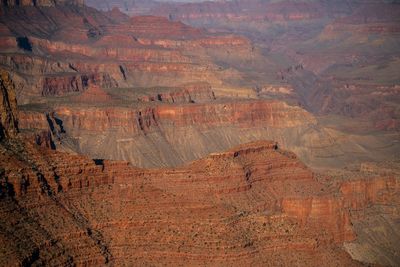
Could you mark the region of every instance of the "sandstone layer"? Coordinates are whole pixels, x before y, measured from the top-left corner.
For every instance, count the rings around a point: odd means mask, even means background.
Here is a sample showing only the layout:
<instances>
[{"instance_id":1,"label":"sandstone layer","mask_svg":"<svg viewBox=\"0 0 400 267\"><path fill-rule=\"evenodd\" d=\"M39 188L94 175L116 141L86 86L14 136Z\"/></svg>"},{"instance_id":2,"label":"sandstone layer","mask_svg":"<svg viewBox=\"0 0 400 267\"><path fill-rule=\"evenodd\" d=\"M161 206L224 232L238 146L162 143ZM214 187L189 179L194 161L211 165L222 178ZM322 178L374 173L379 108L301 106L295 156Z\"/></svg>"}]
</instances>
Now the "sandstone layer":
<instances>
[{"instance_id":1,"label":"sandstone layer","mask_svg":"<svg viewBox=\"0 0 400 267\"><path fill-rule=\"evenodd\" d=\"M218 33L192 27L170 18L164 18L148 15L131 18L119 11L101 12L88 7L61 5L46 7L7 7L0 25L0 64L7 69L15 87L18 103L24 105L20 128L29 132L33 126L47 132L53 132L47 120L46 113L64 122L64 132L57 134L58 148L107 159L127 160L144 167L175 166L242 143L262 139L275 139L284 147L296 152L305 163L317 167L343 167L346 163L390 159L399 146L397 97L396 85L366 84L346 78L341 80L330 78L332 70L321 76L315 75L320 67L319 48L303 42L316 36L316 44L322 42L327 23L349 23L363 25L361 7L370 10L374 7L355 4L348 11L345 4L335 7L319 3L271 3L256 1L238 1L236 5L230 2L208 3L211 7L203 8L202 4L180 5L177 14L184 14L187 6L194 13L204 10L217 13L228 6L243 25L272 24L288 33L270 37L268 27L253 35L245 34L254 30L233 27ZM357 131L343 139L348 130L331 124L326 129L325 117L320 118L292 106L300 106L308 111L321 116L340 116L359 120L354 125L367 125L368 132ZM395 20L395 12L386 9L367 21L387 22ZM282 14L282 18L257 19L256 13L266 6L271 14ZM334 60L360 58L341 56L331 51L327 55ZM315 23L310 34L305 34L309 23ZM275 108L269 110L269 99L273 99ZM395 69L396 61L388 69ZM312 57L307 57L308 51L312 51ZM248 18L239 17L244 12ZM258 37L266 38L262 43ZM348 20L354 14L356 19Z\"/></svg>"},{"instance_id":2,"label":"sandstone layer","mask_svg":"<svg viewBox=\"0 0 400 267\"><path fill-rule=\"evenodd\" d=\"M14 141L2 143L2 156L3 163L1 199L2 244L2 263L65 265L109 264L202 265L234 265L250 264L272 266L276 264L318 266L322 258L328 266L344 265L357 266L340 247L340 243L353 241L355 237L350 221L355 199L364 198L363 205L372 205L377 195L383 193L390 197L384 201L392 201L391 190L399 190L383 188L364 196L364 191L353 192L343 188L339 196L317 181L306 167L298 161L294 154L281 150L272 142L259 142L238 147L224 153L214 154L181 168L148 171L131 167L128 163L95 160L54 152ZM387 182L398 184L398 178ZM356 181L361 186L366 182ZM385 178L379 178L385 184Z\"/></svg>"},{"instance_id":3,"label":"sandstone layer","mask_svg":"<svg viewBox=\"0 0 400 267\"><path fill-rule=\"evenodd\" d=\"M292 94L261 94L262 97L278 97L287 101L301 103L307 110L320 115L337 115L369 121L376 130L395 131L398 126L398 116L397 93L389 97L381 97L388 92L384 88L394 87L400 83L397 69L399 68L398 50L400 8L398 4L379 1L336 1L334 4L322 1L273 1L241 0L233 1L190 3L152 3L150 8L141 9L140 6L150 6L137 1L123 5L122 1L113 1L108 5L119 7L128 14L142 11L145 14L159 15L196 26L205 27L215 32L233 33L245 35L263 50L264 60L252 67L252 72L263 63L264 75L271 71L265 63L272 58L279 58L278 65L289 57L295 62L294 66L301 66L301 71L293 71L292 66L288 66L271 70L278 77L268 77L269 83L275 83L280 80L277 86L288 86L294 89ZM262 78L258 75L256 83L252 85L256 90L265 87ZM88 1L89 5L106 8L101 1L92 2ZM228 63L238 66L233 61ZM357 88L357 90L347 90L350 88Z\"/></svg>"},{"instance_id":4,"label":"sandstone layer","mask_svg":"<svg viewBox=\"0 0 400 267\"><path fill-rule=\"evenodd\" d=\"M105 265L284 266L358 266L365 264L399 266L399 180L398 161L399 149L398 66L398 4L378 1L358 2L338 1L334 4L324 1L269 1L247 0L165 5L151 1L108 1L103 5L122 4L126 13L132 5L141 16L131 17L116 9L103 12L81 5L81 1L1 1L0 34L0 108L0 265L52 265L72 266ZM192 25L208 26L207 30ZM21 107L18 113L16 99Z\"/></svg>"},{"instance_id":5,"label":"sandstone layer","mask_svg":"<svg viewBox=\"0 0 400 267\"><path fill-rule=\"evenodd\" d=\"M328 266L361 266L343 250L342 244L346 243L348 251L364 260L363 251L353 244L357 240L353 223L365 218L364 208L387 205L389 210L397 211L398 203L399 177L389 173L367 179L356 178L340 180L325 176L316 176L291 152L280 149L276 142L260 141L242 145L222 153L215 153L182 167L150 170L136 168L125 162L114 162L57 152L37 142L33 143L28 135L23 134L16 137L8 137L0 141L0 204L1 208L0 265L111 265L213 265L218 266L245 265L274 266L278 264L287 265L319 266L322 258ZM49 137L42 135L43 139L51 139L63 132L63 124L52 114L47 114L46 118L51 127L52 132ZM391 218L396 219L397 213L384 213ZM8 108L4 114L11 115L14 111ZM14 97L7 94L6 103ZM13 87L8 83L7 90ZM368 171L375 171L371 166Z\"/></svg>"},{"instance_id":6,"label":"sandstone layer","mask_svg":"<svg viewBox=\"0 0 400 267\"><path fill-rule=\"evenodd\" d=\"M16 86L19 103L23 104L39 102L41 97L62 96L86 90L91 85L97 85L106 88L127 88L161 86L180 86L185 83L202 82L206 81L212 85L224 86L222 81L235 73L227 68L220 68L209 54L208 50L218 51L222 54L230 50L247 57L246 53L252 50L248 39L239 36L207 33L179 22L170 21L162 17L144 16L130 18L125 15L120 19L116 19L110 15L88 7L79 7L72 5L58 5L45 8L37 6L29 7L24 6L5 8L0 23L2 30L0 34L0 64L11 71L14 79L18 80ZM25 16L29 12L29 19Z\"/></svg>"}]
</instances>

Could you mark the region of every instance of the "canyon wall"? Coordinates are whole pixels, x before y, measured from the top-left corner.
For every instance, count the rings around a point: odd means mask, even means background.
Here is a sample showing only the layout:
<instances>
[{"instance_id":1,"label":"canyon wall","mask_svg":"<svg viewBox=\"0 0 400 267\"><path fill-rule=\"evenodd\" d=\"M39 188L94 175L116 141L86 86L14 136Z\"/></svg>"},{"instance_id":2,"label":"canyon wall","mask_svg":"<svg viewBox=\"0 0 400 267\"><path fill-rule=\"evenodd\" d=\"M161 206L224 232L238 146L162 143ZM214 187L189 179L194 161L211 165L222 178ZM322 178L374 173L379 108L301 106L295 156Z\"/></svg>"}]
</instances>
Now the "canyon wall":
<instances>
[{"instance_id":1,"label":"canyon wall","mask_svg":"<svg viewBox=\"0 0 400 267\"><path fill-rule=\"evenodd\" d=\"M113 1L105 5L103 1L96 1L88 0L86 4L102 9L116 7L129 14L140 14L140 10L145 14L153 14L165 16L171 19L180 20L188 22L199 20L242 21L274 21L301 20L316 19L329 16L336 16L346 13L346 7L349 8L353 5L343 2L336 3L334 6L326 3L303 1L292 2L284 1L262 1L256 0L226 1L205 1L201 3L155 3L157 2L146 3L142 1Z\"/></svg>"},{"instance_id":2,"label":"canyon wall","mask_svg":"<svg viewBox=\"0 0 400 267\"><path fill-rule=\"evenodd\" d=\"M301 155L302 160L308 163L316 163L321 157L326 162L339 160L335 155L341 150L327 132L319 129L316 119L304 110L278 101L255 100L241 101L235 103L218 101L199 103L186 102L174 104L165 103L161 97L156 106L151 102L143 102L143 108L109 107L114 102L94 102L98 105L107 105L103 107L93 107L65 106L56 108L51 113L59 122L68 137L65 141L69 144L69 138L74 138L76 146L75 150L95 158L127 160L138 166L148 167L165 166L176 166L214 152L218 152L241 143L267 138L274 139L283 147L292 149ZM24 129L35 129L45 130L49 129L45 113L22 110L20 117L20 126ZM314 152L313 156L308 155L310 150ZM63 141L61 137L60 149L63 145ZM325 154L329 149L332 154ZM74 100L81 101L82 97ZM192 100L197 98L190 96ZM174 150L174 154L169 153Z\"/></svg>"},{"instance_id":3,"label":"canyon wall","mask_svg":"<svg viewBox=\"0 0 400 267\"><path fill-rule=\"evenodd\" d=\"M126 163L90 160L80 156L73 156L38 148L27 143L22 147L24 158L15 157L13 144L1 145L3 165L1 199L2 226L4 230L1 234L2 253L7 253L8 257L0 257L5 265L11 262L22 264L76 264L80 265L95 264L184 264L247 264L252 262L275 263L304 262L315 266L315 254L325 258L329 264L358 265L338 249L336 243L350 239L332 240L336 229L326 228L324 233L312 223L299 224L301 220L281 213L280 200L287 195L310 195L321 187L313 179L310 171L302 164L298 162L294 154L279 150L273 142L259 142L240 147L224 153L215 154L182 168L147 171L134 168ZM18 237L12 230L18 227Z\"/></svg>"},{"instance_id":4,"label":"canyon wall","mask_svg":"<svg viewBox=\"0 0 400 267\"><path fill-rule=\"evenodd\" d=\"M294 62L294 66L302 66L301 71L292 72L290 65L271 71L278 76L265 79L270 83L277 83L277 79L293 88L293 94L275 94L270 96L276 98L277 96L288 101L300 102L307 110L320 115L337 115L371 122L371 127L380 131L398 131L398 121L397 92L389 93L386 88L398 86L399 82L397 71L399 67L398 52L398 40L400 9L398 4L379 1L336 1L334 4L322 1L271 1L241 0L237 1L191 3L151 3L151 8L141 2L115 1L108 3L110 7L116 6L128 14L135 14L139 13L163 16L176 21L182 21L194 26L207 28L211 32L226 32L247 36L252 42L254 47L264 50L262 63L277 57L283 62L289 58ZM263 88L262 78L257 77L257 83L252 84L252 88ZM88 1L88 5L105 7L104 3ZM271 72L265 65L264 76ZM253 72L259 63L252 67ZM249 67L246 72L250 72Z\"/></svg>"},{"instance_id":5,"label":"canyon wall","mask_svg":"<svg viewBox=\"0 0 400 267\"><path fill-rule=\"evenodd\" d=\"M7 137L15 137L18 132L18 114L16 96L15 88L13 83L10 77L8 72L0 68L0 104L1 102L0 109L0 139Z\"/></svg>"},{"instance_id":6,"label":"canyon wall","mask_svg":"<svg viewBox=\"0 0 400 267\"><path fill-rule=\"evenodd\" d=\"M5 10L0 35L4 49L0 55L0 65L9 70L15 86L18 102L28 114L25 118L54 113L65 123L68 147L95 157L128 160L142 166L174 166L241 143L261 139L276 139L281 146L295 151L303 161L314 166L337 167L351 160L358 162L372 159L387 160L398 146L390 134L398 129L398 111L395 103L397 92L395 85L355 84L354 80L343 80L318 76L312 72L314 63L319 66L318 47L305 43L311 38L317 38L315 44L323 41L324 26L334 21L346 23L353 13L359 17L360 3L346 11L346 4L331 6L325 3L270 3L255 1L208 3L208 11L216 13L227 6L236 14L248 14L249 23L273 24L288 33L274 36L273 41L260 30L260 36L266 39L262 42L253 36L244 37L236 35L237 30L209 31L194 28L174 20L147 15L130 18L117 10L105 13L86 7L83 14L80 8L62 5L46 9L18 7ZM371 124L368 138L357 132L345 141L342 137L346 129L330 125L334 130L323 128L325 118L313 118L311 123L301 123L312 115L281 105L282 111L260 106L263 104L244 104L244 99L273 99L296 105L316 114L324 116L336 115L359 120L353 125L363 125L365 121ZM282 14L283 19L250 20L265 4L273 14ZM361 57L357 54L343 57L333 53L324 53L334 59L326 68L342 58L352 61ZM28 130L32 125L45 130L46 121L28 121L22 118L22 122ZM200 12L201 4L179 6L183 15L187 6L192 12ZM385 13L396 14L386 9L370 21L378 21ZM179 151L173 157L164 152L170 149ZM312 51L311 62L306 60L308 50ZM23 12L30 12L29 22L25 19ZM315 23L309 34L307 23ZM390 132L376 135L374 130ZM105 132L98 135L97 125ZM251 6L247 13L242 9L247 5ZM121 119L118 111L128 115ZM189 148L191 143L196 144L196 149ZM300 13L312 13L301 18ZM383 22L395 19L392 15ZM388 150L382 148L389 141ZM321 17L330 19L321 23ZM110 105L117 106L116 110L110 109ZM282 23L294 20L295 24ZM166 102L175 107L165 107ZM285 88L275 90L261 88ZM77 107L70 107L70 103L75 103ZM71 27L71 17L75 18Z\"/></svg>"},{"instance_id":7,"label":"canyon wall","mask_svg":"<svg viewBox=\"0 0 400 267\"><path fill-rule=\"evenodd\" d=\"M0 2L0 6L5 7L9 7L7 8L14 7L34 6L37 7L52 7L52 6L68 4L84 6L84 0L75 0L71 1L63 0L1 0Z\"/></svg>"},{"instance_id":8,"label":"canyon wall","mask_svg":"<svg viewBox=\"0 0 400 267\"><path fill-rule=\"evenodd\" d=\"M102 265L137 264L244 265L253 264L272 265L276 264L318 266L322 258L327 266L362 266L341 249L343 242L351 244L356 237L352 224L353 220L362 220L364 215L358 213L364 206L385 205L396 205L398 198L393 192L398 191L398 178L377 177L372 181L356 178L349 182L339 183L333 187L317 180L315 175L290 152L279 149L276 142L261 141L239 146L228 151L214 154L179 168L146 170L133 167L128 162L113 162L99 159L93 160L81 156L65 154L18 141L0 144L2 165L0 198L2 231L0 237L2 245L1 264L7 265L12 262L21 264Z\"/></svg>"},{"instance_id":9,"label":"canyon wall","mask_svg":"<svg viewBox=\"0 0 400 267\"><path fill-rule=\"evenodd\" d=\"M172 6L140 1L145 7L135 10L154 14L130 18L115 9L107 13L80 6L82 2L48 1L1 1L0 38L0 91L0 265L54 265L71 266L104 265L291 266L360 266L364 264L398 265L399 173L391 166L374 165L379 159L387 162L398 155L397 63L396 44L397 4L373 13L382 3L363 6L358 2L304 2L243 0ZM195 28L174 20L180 20L213 26L207 30ZM345 118L371 120L369 125ZM314 173L306 165L316 167ZM165 18L153 16L157 12ZM16 99L21 106L18 113Z\"/></svg>"},{"instance_id":10,"label":"canyon wall","mask_svg":"<svg viewBox=\"0 0 400 267\"><path fill-rule=\"evenodd\" d=\"M2 163L0 171L0 222L3 230L0 234L1 250L1 264L83 265L156 264L172 265L188 263L192 265L257 264L296 264L318 266L322 257L328 266L360 266L339 247L345 242L351 253L361 260L370 261L356 245L356 236L352 224L363 220L369 214L364 213L366 207L385 205L395 211L397 206L399 185L398 176L376 176L372 179L364 179L348 176L344 180L316 177L293 153L280 149L276 142L259 141L243 145L221 153L215 153L180 168L147 170L137 168L126 162L113 162L101 159L92 160L83 156L61 153L33 143L29 136L21 135L20 139L9 139L0 143L0 158ZM64 131L64 123L52 114L31 114L29 120L21 111L21 122L45 119L52 129L52 138ZM141 122L136 130L150 131L156 120L165 115L165 109L160 108L159 114ZM267 104L268 109L274 110L271 105L283 106L281 102L244 102L259 108ZM273 122L279 112L274 115L252 118ZM14 111L9 108L4 111L8 118ZM385 258L396 257L384 251ZM168 108L167 118L173 113ZM182 120L187 123L196 121Z\"/></svg>"},{"instance_id":11,"label":"canyon wall","mask_svg":"<svg viewBox=\"0 0 400 267\"><path fill-rule=\"evenodd\" d=\"M108 94L99 90L95 92L89 89L86 94L72 98L76 105L63 105L48 111L32 111L24 109L20 114L20 128L25 129L37 129L46 131L50 129L46 114L51 114L63 128L58 130L58 148L72 150L97 158L131 161L134 165L144 167L177 166L215 152L222 151L239 144L262 139L276 140L280 147L292 150L298 154L302 161L311 166L337 168L351 163L358 164L378 157L389 160L388 151L396 151L397 147L395 140L383 138L372 139L367 136L355 135L347 137L341 132L322 126L315 117L303 109L274 100L242 100L235 103L215 99L207 93L195 97L191 94L180 101L175 95L169 102L164 100L161 93L138 95L138 106L134 108L119 104Z\"/></svg>"},{"instance_id":12,"label":"canyon wall","mask_svg":"<svg viewBox=\"0 0 400 267\"><path fill-rule=\"evenodd\" d=\"M180 86L187 83L208 81L211 85L224 88L222 80L232 76L241 77L233 70L217 66L208 53L212 50L221 54L233 51L246 58L252 46L246 38L232 35L211 35L183 24L156 17L137 17L121 23L115 22L104 14L88 8L85 19L73 7L58 7L42 13L37 9L30 10L35 21L32 25L40 25L44 32L39 32L36 27L27 25L18 9L7 11L3 22L5 30L4 36L0 36L4 49L0 56L0 65L12 70L14 78L18 79L17 92L19 103L24 104L39 102L42 96L62 96L84 91L92 84L107 88L126 88L164 86ZM69 24L68 16L76 17L74 31ZM94 38L91 32L99 30L99 25L102 25L101 31ZM58 27L56 33L51 32ZM12 34L8 29L14 29ZM51 59L46 55L52 55Z\"/></svg>"}]
</instances>

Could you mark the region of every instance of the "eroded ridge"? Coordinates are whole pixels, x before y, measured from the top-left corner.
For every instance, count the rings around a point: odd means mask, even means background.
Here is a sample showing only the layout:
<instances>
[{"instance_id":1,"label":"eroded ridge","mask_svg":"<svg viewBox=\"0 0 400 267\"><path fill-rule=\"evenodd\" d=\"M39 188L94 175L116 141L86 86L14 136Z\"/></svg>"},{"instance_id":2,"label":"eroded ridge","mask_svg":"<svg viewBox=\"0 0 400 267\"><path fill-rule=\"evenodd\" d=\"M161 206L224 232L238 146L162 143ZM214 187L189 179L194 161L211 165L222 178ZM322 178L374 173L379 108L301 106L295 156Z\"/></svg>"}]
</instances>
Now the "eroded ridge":
<instances>
[{"instance_id":1,"label":"eroded ridge","mask_svg":"<svg viewBox=\"0 0 400 267\"><path fill-rule=\"evenodd\" d=\"M357 265L339 246L344 242L354 241L356 236L351 223L352 213L367 205L397 201L395 193L399 188L398 178L381 177L370 181L358 180L332 187L317 181L313 174L293 153L281 150L275 142L257 142L241 146L223 153L213 154L181 168L149 170L132 167L129 163L90 159L57 152L28 143L10 140L1 144L2 174L1 199L2 251L2 264L16 263L55 264L160 264L223 265L240 264L273 265L279 262L286 265L297 264L318 265L321 258L331 265Z\"/></svg>"}]
</instances>

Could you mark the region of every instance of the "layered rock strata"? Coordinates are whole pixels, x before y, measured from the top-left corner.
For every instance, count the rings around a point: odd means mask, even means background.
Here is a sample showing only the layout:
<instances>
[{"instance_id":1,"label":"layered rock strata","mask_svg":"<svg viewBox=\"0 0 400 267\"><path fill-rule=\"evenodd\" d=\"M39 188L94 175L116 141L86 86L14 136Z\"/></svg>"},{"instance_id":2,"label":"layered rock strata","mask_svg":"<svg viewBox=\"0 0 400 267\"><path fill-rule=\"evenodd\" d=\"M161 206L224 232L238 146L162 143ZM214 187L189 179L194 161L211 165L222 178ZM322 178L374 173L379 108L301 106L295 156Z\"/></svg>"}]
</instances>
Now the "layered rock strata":
<instances>
[{"instance_id":1,"label":"layered rock strata","mask_svg":"<svg viewBox=\"0 0 400 267\"><path fill-rule=\"evenodd\" d=\"M209 55L210 49L221 54L233 52L246 58L251 50L251 45L248 39L236 35L213 34L176 22L163 18L151 16L143 16L116 20L112 16L87 7L79 7L68 5L57 5L43 10L39 7L28 7L24 6L7 8L0 23L0 64L11 71L14 78L18 79L17 96L20 103L40 102L41 97L62 96L84 91L91 85L97 85L106 88L122 88L164 86L179 86L186 83L201 82L206 81L221 88L222 80L231 75L232 70L218 66L216 60ZM29 12L29 20L23 13Z\"/></svg>"},{"instance_id":2,"label":"layered rock strata","mask_svg":"<svg viewBox=\"0 0 400 267\"><path fill-rule=\"evenodd\" d=\"M23 264L140 264L208 264L219 265L259 263L268 264L298 262L316 264L311 255L324 257L334 264L356 265L335 244L353 239L351 235L341 236L339 230L330 227L324 216L315 216L309 221L300 215L286 214L286 206L281 204L285 196L306 197L320 190L309 171L290 153L277 149L275 143L261 142L235 149L226 153L216 154L182 168L150 171L133 168L126 163L117 163L99 160L92 161L79 156L71 156L39 149L28 144L22 146L21 154L14 154L16 144L2 145L3 174L1 212L3 253L2 264L16 263ZM335 210L327 211L329 216L336 216ZM346 221L338 220L345 227L350 227ZM197 214L188 218L187 214Z\"/></svg>"},{"instance_id":3,"label":"layered rock strata","mask_svg":"<svg viewBox=\"0 0 400 267\"><path fill-rule=\"evenodd\" d=\"M8 137L0 141L0 227L0 264L7 266L11 264L26 265L159 265L252 265L273 266L277 264L319 266L322 258L328 266L362 266L342 250L341 244L357 241L352 222L366 217L362 212L366 207L385 205L392 211L397 211L399 204L399 176L375 176L370 179L334 179L316 176L291 152L280 149L276 142L260 141L242 145L221 153L215 153L182 167L149 170L132 167L128 162L115 162L62 153L24 141L23 137L15 138ZM54 134L63 132L63 123L52 114L47 114L46 118ZM14 113L13 109L4 109L8 118ZM7 95L6 104L14 98ZM350 253L361 251L353 248Z\"/></svg>"},{"instance_id":4,"label":"layered rock strata","mask_svg":"<svg viewBox=\"0 0 400 267\"><path fill-rule=\"evenodd\" d=\"M325 136L312 130L318 124L313 116L302 109L277 101L252 100L234 103L217 101L205 103L192 103L200 100L191 95L188 103L178 104L165 104L149 105L154 102L147 103L144 108L109 107L112 102L104 107L76 107L70 106L59 107L51 112L62 124L64 129L68 136L76 139L78 146L75 150L93 157L124 160L128 160L137 166L149 167L162 166L176 166L214 152L221 151L232 146L266 137L275 138L285 147L298 149L299 140L289 137L298 132L311 133L316 134L317 140L324 140ZM32 129L49 130L46 113L27 111L21 111L20 126L24 129ZM334 146L330 140L325 140L327 146ZM165 101L165 97L161 97L161 102ZM176 151L172 155L169 151ZM178 99L173 96L174 102Z\"/></svg>"}]
</instances>

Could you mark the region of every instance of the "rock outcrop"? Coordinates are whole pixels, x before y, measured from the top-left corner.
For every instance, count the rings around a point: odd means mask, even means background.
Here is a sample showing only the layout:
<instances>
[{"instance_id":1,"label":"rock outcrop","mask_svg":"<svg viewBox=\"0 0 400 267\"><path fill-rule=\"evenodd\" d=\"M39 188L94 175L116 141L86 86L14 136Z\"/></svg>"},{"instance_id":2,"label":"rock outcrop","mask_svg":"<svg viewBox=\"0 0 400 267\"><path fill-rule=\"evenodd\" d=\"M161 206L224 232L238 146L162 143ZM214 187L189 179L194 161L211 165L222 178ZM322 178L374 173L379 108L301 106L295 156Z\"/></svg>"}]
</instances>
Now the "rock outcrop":
<instances>
[{"instance_id":1,"label":"rock outcrop","mask_svg":"<svg viewBox=\"0 0 400 267\"><path fill-rule=\"evenodd\" d=\"M159 89L160 91L156 93L148 92L142 95L137 98L139 102L153 102L174 103L189 103L208 102L216 100L216 96L209 83L193 83L191 84L186 84L179 88L167 88L163 90Z\"/></svg>"},{"instance_id":2,"label":"rock outcrop","mask_svg":"<svg viewBox=\"0 0 400 267\"><path fill-rule=\"evenodd\" d=\"M15 137L18 132L18 114L16 96L15 87L11 78L8 72L4 70L0 69L0 140L6 137Z\"/></svg>"},{"instance_id":3,"label":"rock outcrop","mask_svg":"<svg viewBox=\"0 0 400 267\"><path fill-rule=\"evenodd\" d=\"M315 117L300 108L277 101L256 100L240 101L234 103L215 100L203 101L194 95L181 100L177 95L167 95L171 98L165 98L163 94L154 101L140 103L143 107L132 108L124 107L111 107L119 104L113 100L104 102L95 100L98 95L93 95L94 106L88 107L82 107L81 96L74 97L74 102L79 101L79 106L60 106L52 111L62 123L67 135L75 139L79 146L76 150L96 158L104 158L118 160L127 160L138 166L146 167L167 166L176 166L214 152L218 152L241 143L252 141L262 138L275 138L285 147L293 148L302 155L305 151L298 144L304 142L292 137L296 133L304 133L304 135L317 135L312 142L320 142L325 139L326 146L333 146L332 142L325 135L313 129L318 126ZM21 128L30 129L49 130L45 114L25 110L21 112L20 121ZM168 104L169 99L174 103ZM170 150L176 151L171 155Z\"/></svg>"},{"instance_id":4,"label":"rock outcrop","mask_svg":"<svg viewBox=\"0 0 400 267\"><path fill-rule=\"evenodd\" d=\"M86 265L90 264L111 265L129 264L138 265L160 264L165 265L244 265L253 264L272 265L276 264L318 266L323 258L327 266L361 266L341 249L342 243L350 244L356 240L353 224L366 216L362 212L366 206L386 205L398 209L399 178L382 177L371 179L346 177L342 182L335 180L336 184L332 185L330 177L318 178L290 152L281 150L276 142L259 141L243 145L221 153L215 153L180 168L146 170L133 167L128 162L115 162L99 159L92 160L78 155L70 155L38 147L29 143L13 142L0 145L0 157L2 162L0 194L0 220L3 230L0 234L1 250L1 264L37 264Z\"/></svg>"},{"instance_id":5,"label":"rock outcrop","mask_svg":"<svg viewBox=\"0 0 400 267\"><path fill-rule=\"evenodd\" d=\"M280 150L274 142L259 142L236 148L225 153L215 154L178 169L145 170L133 168L129 164L90 159L49 151L25 143L16 154L16 144L1 147L1 157L3 164L1 195L1 222L4 231L0 234L2 249L1 265L7 265L12 262L22 264L77 264L81 265L94 264L109 265L118 264L161 264L165 265L188 264L195 265L210 264L214 265L229 264L298 264L317 265L321 257L325 259L328 266L342 265L357 266L338 246L344 241L350 241L349 237L339 237L337 230L348 226L346 221L341 219L340 214L348 214L347 210L326 209L318 204L314 209L324 210L312 212L313 220L304 220L302 215L295 215L286 209L285 198L310 198L321 191L321 186L306 167L297 160L294 154ZM335 219L339 228L328 227L327 219ZM309 206L305 202L304 209ZM18 227L18 233L13 232Z\"/></svg>"},{"instance_id":6,"label":"rock outcrop","mask_svg":"<svg viewBox=\"0 0 400 267\"><path fill-rule=\"evenodd\" d=\"M86 90L89 85L97 85L106 88L124 88L166 86L179 86L186 83L205 82L220 86L224 77L231 76L232 72L218 66L216 60L208 54L212 51L221 54L235 51L236 55L247 57L251 47L249 40L240 36L220 34L214 34L160 17L144 16L115 20L106 14L85 6L83 13L80 7L65 5L59 5L44 10L22 6L5 10L0 24L4 30L0 31L0 63L20 77L17 93L19 103L25 104L39 101L40 97L62 96ZM29 12L29 20L23 13Z\"/></svg>"},{"instance_id":7,"label":"rock outcrop","mask_svg":"<svg viewBox=\"0 0 400 267\"><path fill-rule=\"evenodd\" d=\"M83 102L92 103L90 102L103 103L110 102L112 99L112 97L98 86L94 85L88 87L88 89L78 96L77 96L72 99L78 102Z\"/></svg>"},{"instance_id":8,"label":"rock outcrop","mask_svg":"<svg viewBox=\"0 0 400 267\"><path fill-rule=\"evenodd\" d=\"M50 114L54 112L65 122L67 134L72 138L75 151L102 158L127 160L144 167L175 166L238 144L259 139L275 139L285 147L295 151L306 163L321 166L341 167L349 161L387 159L398 146L393 138L383 133L378 136L373 133L367 138L357 132L356 137L342 138L347 129L327 129L323 127L328 118L310 118L311 114L284 107L271 110L254 102L263 102L264 98L283 101L323 116L337 115L370 122L369 128L380 131L398 131L397 87L390 84L397 80L395 56L388 67L384 64L377 65L373 77L390 76L384 87L336 76L335 67L340 59L345 66L363 65L366 59L376 60L376 55L369 57L370 48L344 55L340 45L333 40L327 48L321 32L327 25L337 22L363 25L362 4L343 2L333 5L323 2L270 2L250 0L179 5L177 12L204 13L204 21L214 23L220 16L220 21L229 21L228 25L213 25L209 31L188 26L171 18L162 18L151 15L130 18L115 10L111 12L100 12L88 7L82 8L69 5L60 5L50 8L17 7L4 10L0 26L0 64L9 70L16 88L18 103L25 105L22 123L29 129L32 125L45 131L49 130L45 120L36 124L25 119L37 117L38 111ZM396 21L396 6L381 3L370 6L369 10L380 5L386 6L377 16L367 19L368 23ZM134 6L144 4L153 10L170 7L147 1L135 1ZM95 136L97 126L106 132ZM260 99L244 105L244 99ZM153 151L178 151L173 157L169 153ZM356 40L351 39L342 43L347 46ZM92 94L88 88L102 88ZM380 48L380 40L376 40L374 47ZM172 140L174 135L179 137L179 142ZM92 114L100 123L93 123ZM222 9L231 11L220 15ZM196 149L190 148L190 144L196 144ZM112 153L104 148L113 147ZM357 122L352 126L365 125Z\"/></svg>"},{"instance_id":9,"label":"rock outcrop","mask_svg":"<svg viewBox=\"0 0 400 267\"><path fill-rule=\"evenodd\" d=\"M151 1L118 2L146 16L129 17L116 10L101 12L81 5L82 1L0 1L0 66L7 71L0 71L0 265L51 265L68 266L109 265L280 266L358 266L362 263L398 266L399 174L390 166L380 166L376 161L396 157L399 151L398 66L397 39L399 11L397 4L340 1L334 4L323 1L270 1L248 0L165 5ZM211 27L209 31L188 26L178 20ZM319 168L320 173L313 173L305 164ZM17 113L16 98L22 109Z\"/></svg>"}]
</instances>

